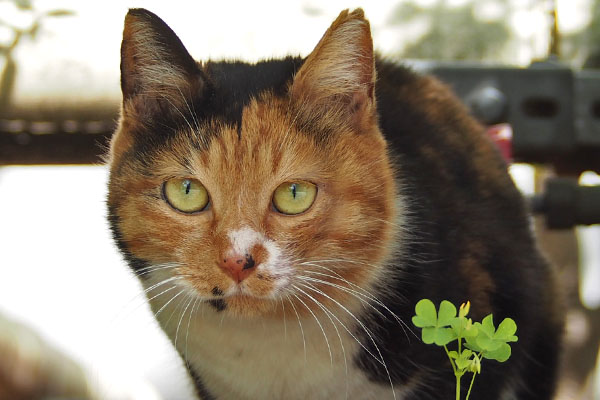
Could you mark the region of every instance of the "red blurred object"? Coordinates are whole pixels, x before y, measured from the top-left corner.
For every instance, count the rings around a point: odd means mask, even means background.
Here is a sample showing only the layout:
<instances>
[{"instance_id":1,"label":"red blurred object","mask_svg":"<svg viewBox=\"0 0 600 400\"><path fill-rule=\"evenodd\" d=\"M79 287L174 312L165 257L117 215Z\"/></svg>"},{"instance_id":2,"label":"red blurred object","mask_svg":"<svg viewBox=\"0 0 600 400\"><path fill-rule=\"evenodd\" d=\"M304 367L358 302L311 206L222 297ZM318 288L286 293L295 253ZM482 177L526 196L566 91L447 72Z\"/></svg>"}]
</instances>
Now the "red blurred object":
<instances>
[{"instance_id":1,"label":"red blurred object","mask_svg":"<svg viewBox=\"0 0 600 400\"><path fill-rule=\"evenodd\" d=\"M512 139L513 133L511 125L507 123L502 123L494 125L488 127L487 133L492 140L496 145L500 151L503 157L507 163L512 163Z\"/></svg>"}]
</instances>

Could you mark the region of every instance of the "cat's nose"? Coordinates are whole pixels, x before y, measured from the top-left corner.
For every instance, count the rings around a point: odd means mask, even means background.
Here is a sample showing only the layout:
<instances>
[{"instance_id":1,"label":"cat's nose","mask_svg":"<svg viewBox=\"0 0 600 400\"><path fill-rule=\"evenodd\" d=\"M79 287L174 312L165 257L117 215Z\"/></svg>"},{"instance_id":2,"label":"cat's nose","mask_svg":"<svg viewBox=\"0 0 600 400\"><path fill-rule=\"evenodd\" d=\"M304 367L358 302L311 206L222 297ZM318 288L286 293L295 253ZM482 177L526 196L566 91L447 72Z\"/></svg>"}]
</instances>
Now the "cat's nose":
<instances>
[{"instance_id":1,"label":"cat's nose","mask_svg":"<svg viewBox=\"0 0 600 400\"><path fill-rule=\"evenodd\" d=\"M222 258L219 263L219 267L227 274L237 283L241 282L249 276L251 275L255 268L256 263L251 254L244 255L234 255L227 257Z\"/></svg>"}]
</instances>

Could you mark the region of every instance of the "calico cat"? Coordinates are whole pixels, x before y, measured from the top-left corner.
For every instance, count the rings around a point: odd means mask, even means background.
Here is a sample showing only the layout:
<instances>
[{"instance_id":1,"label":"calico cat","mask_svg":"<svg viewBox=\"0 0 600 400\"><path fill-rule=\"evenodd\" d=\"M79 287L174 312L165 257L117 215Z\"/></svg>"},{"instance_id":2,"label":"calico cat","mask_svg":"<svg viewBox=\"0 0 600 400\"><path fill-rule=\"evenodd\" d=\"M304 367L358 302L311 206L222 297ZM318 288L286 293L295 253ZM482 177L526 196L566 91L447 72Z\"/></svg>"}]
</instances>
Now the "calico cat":
<instances>
[{"instance_id":1,"label":"calico cat","mask_svg":"<svg viewBox=\"0 0 600 400\"><path fill-rule=\"evenodd\" d=\"M271 60L255 63L194 61L173 31L153 13L135 8L127 14L121 51L122 113L110 147L109 220L116 244L145 289L152 311L186 364L200 399L454 399L456 383L444 351L423 344L410 322L418 299L429 298L438 303L445 298L457 305L470 299L475 320L492 312L497 322L508 316L517 322L519 339L508 362L487 361L471 392L473 399L550 399L554 389L562 320L553 272L538 252L523 201L507 172L507 167L481 127L442 83L375 56L369 26L362 10L342 11L308 57Z\"/></svg>"}]
</instances>

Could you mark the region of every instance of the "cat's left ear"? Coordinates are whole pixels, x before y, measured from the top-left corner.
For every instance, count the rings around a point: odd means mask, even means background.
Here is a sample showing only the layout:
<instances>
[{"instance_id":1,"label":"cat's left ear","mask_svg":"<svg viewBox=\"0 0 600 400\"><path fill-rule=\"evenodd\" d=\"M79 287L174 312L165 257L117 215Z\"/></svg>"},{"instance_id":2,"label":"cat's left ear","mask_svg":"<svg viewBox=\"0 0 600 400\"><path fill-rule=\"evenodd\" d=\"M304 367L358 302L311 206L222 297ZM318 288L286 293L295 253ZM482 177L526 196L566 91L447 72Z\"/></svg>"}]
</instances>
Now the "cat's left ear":
<instances>
[{"instance_id":1,"label":"cat's left ear","mask_svg":"<svg viewBox=\"0 0 600 400\"><path fill-rule=\"evenodd\" d=\"M360 132L371 130L376 122L375 86L376 74L372 39L369 22L365 19L363 9L357 9L351 12L344 10L332 24L299 70L294 79L290 91L290 95L302 118L308 121L310 126L314 122L319 125L328 124L332 126L349 123L351 129Z\"/></svg>"},{"instance_id":2,"label":"cat's left ear","mask_svg":"<svg viewBox=\"0 0 600 400\"><path fill-rule=\"evenodd\" d=\"M126 117L129 110L144 118L151 118L155 114L163 116L170 113L176 116L189 108L189 105L199 98L206 89L207 81L195 60L189 54L180 40L167 24L154 14L144 9L131 9L126 16L121 49L121 84L123 96L123 109Z\"/></svg>"}]
</instances>

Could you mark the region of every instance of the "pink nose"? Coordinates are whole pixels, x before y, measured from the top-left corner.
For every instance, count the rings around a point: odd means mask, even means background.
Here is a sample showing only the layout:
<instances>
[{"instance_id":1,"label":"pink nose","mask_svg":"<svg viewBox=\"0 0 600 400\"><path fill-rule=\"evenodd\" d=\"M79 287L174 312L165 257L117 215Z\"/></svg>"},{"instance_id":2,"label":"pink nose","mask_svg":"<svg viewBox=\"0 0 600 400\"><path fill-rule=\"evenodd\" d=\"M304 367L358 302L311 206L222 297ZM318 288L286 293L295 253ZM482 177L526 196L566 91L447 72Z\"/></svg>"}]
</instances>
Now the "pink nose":
<instances>
[{"instance_id":1,"label":"pink nose","mask_svg":"<svg viewBox=\"0 0 600 400\"><path fill-rule=\"evenodd\" d=\"M245 256L238 255L234 255L221 259L218 266L236 282L239 283L251 275L255 268L256 263L250 254L243 255Z\"/></svg>"}]
</instances>

